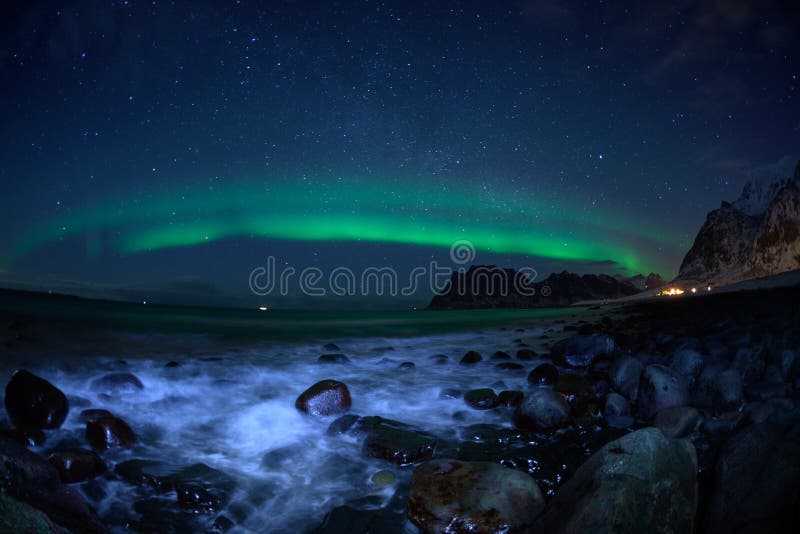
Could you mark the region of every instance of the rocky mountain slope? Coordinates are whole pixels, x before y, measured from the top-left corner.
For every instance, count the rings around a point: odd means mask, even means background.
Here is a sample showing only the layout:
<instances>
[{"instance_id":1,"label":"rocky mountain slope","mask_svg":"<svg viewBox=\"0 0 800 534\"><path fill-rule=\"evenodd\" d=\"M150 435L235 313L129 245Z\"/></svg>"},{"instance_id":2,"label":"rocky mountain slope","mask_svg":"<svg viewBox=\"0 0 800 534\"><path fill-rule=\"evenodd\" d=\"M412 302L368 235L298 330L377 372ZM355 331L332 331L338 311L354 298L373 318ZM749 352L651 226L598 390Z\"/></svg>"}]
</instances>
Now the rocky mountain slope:
<instances>
[{"instance_id":1,"label":"rocky mountain slope","mask_svg":"<svg viewBox=\"0 0 800 534\"><path fill-rule=\"evenodd\" d=\"M746 184L740 197L733 203L723 202L721 207L709 213L692 246L682 262L677 280L721 284L728 284L751 278L771 275L800 268L800 161L792 175L787 177L770 177L760 180L752 180Z\"/></svg>"}]
</instances>

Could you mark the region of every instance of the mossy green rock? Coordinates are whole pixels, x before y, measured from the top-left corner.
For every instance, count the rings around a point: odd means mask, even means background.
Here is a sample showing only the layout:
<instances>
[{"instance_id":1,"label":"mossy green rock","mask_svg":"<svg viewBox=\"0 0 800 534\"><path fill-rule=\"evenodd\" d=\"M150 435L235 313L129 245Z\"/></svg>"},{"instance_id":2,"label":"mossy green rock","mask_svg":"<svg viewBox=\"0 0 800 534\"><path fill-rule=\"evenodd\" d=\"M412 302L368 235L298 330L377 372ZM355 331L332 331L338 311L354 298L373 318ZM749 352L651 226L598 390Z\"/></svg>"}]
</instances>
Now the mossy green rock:
<instances>
[{"instance_id":1,"label":"mossy green rock","mask_svg":"<svg viewBox=\"0 0 800 534\"><path fill-rule=\"evenodd\" d=\"M392 471L386 470L382 470L377 472L373 475L371 479L372 483L376 486L381 487L389 486L395 483L396 479L396 475Z\"/></svg>"},{"instance_id":2,"label":"mossy green rock","mask_svg":"<svg viewBox=\"0 0 800 534\"><path fill-rule=\"evenodd\" d=\"M408 517L426 533L450 532L455 533L464 532L475 533L516 532L533 522L544 506L544 498L535 481L530 475L521 471L504 467L494 462L470 462L448 459L429 461L419 466L414 472L409 496Z\"/></svg>"}]
</instances>

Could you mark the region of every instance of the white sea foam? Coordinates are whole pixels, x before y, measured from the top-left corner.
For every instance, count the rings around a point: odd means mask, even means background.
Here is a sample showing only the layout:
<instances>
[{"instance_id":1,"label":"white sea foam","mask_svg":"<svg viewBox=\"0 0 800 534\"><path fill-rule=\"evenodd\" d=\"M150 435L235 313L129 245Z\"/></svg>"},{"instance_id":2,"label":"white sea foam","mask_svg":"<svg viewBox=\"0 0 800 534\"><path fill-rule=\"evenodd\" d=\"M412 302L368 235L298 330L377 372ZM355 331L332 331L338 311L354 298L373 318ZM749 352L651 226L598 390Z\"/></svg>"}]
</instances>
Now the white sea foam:
<instances>
[{"instance_id":1,"label":"white sea foam","mask_svg":"<svg viewBox=\"0 0 800 534\"><path fill-rule=\"evenodd\" d=\"M235 478L239 485L227 514L241 516L238 531L301 531L315 527L334 506L373 495L376 503L386 503L394 489L378 489L369 484L370 476L380 469L393 469L406 483L412 469L398 469L388 463L361 457L356 438L327 437L326 428L335 417L317 419L300 414L293 405L300 392L319 380L331 378L346 382L353 398L352 414L378 415L408 423L448 441L458 441L455 428L474 423L511 424L506 410L478 411L470 409L462 400L439 399L441 389L453 388L465 391L503 381L507 389L525 389L526 374L499 369L489 360L494 350L516 351L508 331L493 330L486 333L456 334L398 339L375 338L334 340L351 360L351 364L318 364L315 359L324 352L320 344L260 347L199 360L184 358L177 354L168 359L129 359L125 365L112 356L70 365L66 371L63 365L32 369L51 381L71 396L86 399L92 408L105 408L127 421L141 439L133 450L104 453L112 471L115 463L130 458L154 459L179 466L202 462ZM131 504L142 496L123 482L94 482L101 490L84 492L105 519L113 523L121 513L135 518ZM106 392L96 389L92 381L109 372L132 372L145 385L142 391ZM81 445L84 426L77 420L82 407L73 407L63 427L49 435L45 450L61 442ZM485 361L468 367L457 364L467 350L482 352ZM530 329L521 335L534 344L541 330ZM450 362L443 365L433 362L433 354L446 354ZM401 362L414 362L414 370L399 370ZM170 359L180 362L179 367L164 367ZM271 459L262 464L265 454L272 452ZM526 362L526 368L532 368L536 362Z\"/></svg>"}]
</instances>

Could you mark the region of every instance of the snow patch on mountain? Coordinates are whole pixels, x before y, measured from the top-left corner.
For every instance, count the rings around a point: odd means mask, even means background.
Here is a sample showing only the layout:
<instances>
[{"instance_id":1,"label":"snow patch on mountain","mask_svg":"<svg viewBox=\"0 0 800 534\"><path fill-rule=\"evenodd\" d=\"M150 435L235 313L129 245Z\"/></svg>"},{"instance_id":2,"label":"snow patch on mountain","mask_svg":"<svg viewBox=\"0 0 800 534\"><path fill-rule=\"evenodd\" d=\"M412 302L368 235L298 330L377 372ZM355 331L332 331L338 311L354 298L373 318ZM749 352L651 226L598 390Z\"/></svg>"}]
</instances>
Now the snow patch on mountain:
<instances>
[{"instance_id":1,"label":"snow patch on mountain","mask_svg":"<svg viewBox=\"0 0 800 534\"><path fill-rule=\"evenodd\" d=\"M765 276L800 268L800 161L793 172L786 170L786 164L783 160L778 166L765 170L762 178L748 181L740 197L733 203L723 202L720 208L710 212L693 245L683 260L677 280L728 284L751 278Z\"/></svg>"}]
</instances>

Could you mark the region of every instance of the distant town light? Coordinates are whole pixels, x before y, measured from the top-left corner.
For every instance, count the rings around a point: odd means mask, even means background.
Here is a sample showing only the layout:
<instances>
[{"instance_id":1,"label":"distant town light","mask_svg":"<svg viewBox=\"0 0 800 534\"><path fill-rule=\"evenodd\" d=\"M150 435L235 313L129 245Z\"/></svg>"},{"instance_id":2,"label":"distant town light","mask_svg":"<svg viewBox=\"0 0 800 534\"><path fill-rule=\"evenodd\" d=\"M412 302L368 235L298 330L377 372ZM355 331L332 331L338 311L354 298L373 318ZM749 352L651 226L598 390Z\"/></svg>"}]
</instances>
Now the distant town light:
<instances>
[{"instance_id":1,"label":"distant town light","mask_svg":"<svg viewBox=\"0 0 800 534\"><path fill-rule=\"evenodd\" d=\"M267 311L268 309L268 307L264 306L259 306L258 309L260 311Z\"/></svg>"},{"instance_id":2,"label":"distant town light","mask_svg":"<svg viewBox=\"0 0 800 534\"><path fill-rule=\"evenodd\" d=\"M663 290L659 293L659 296L675 296L684 294L685 291L682 289L674 287L671 288Z\"/></svg>"},{"instance_id":3,"label":"distant town light","mask_svg":"<svg viewBox=\"0 0 800 534\"><path fill-rule=\"evenodd\" d=\"M693 294L697 293L697 289L696 288L692 288L691 291Z\"/></svg>"}]
</instances>

